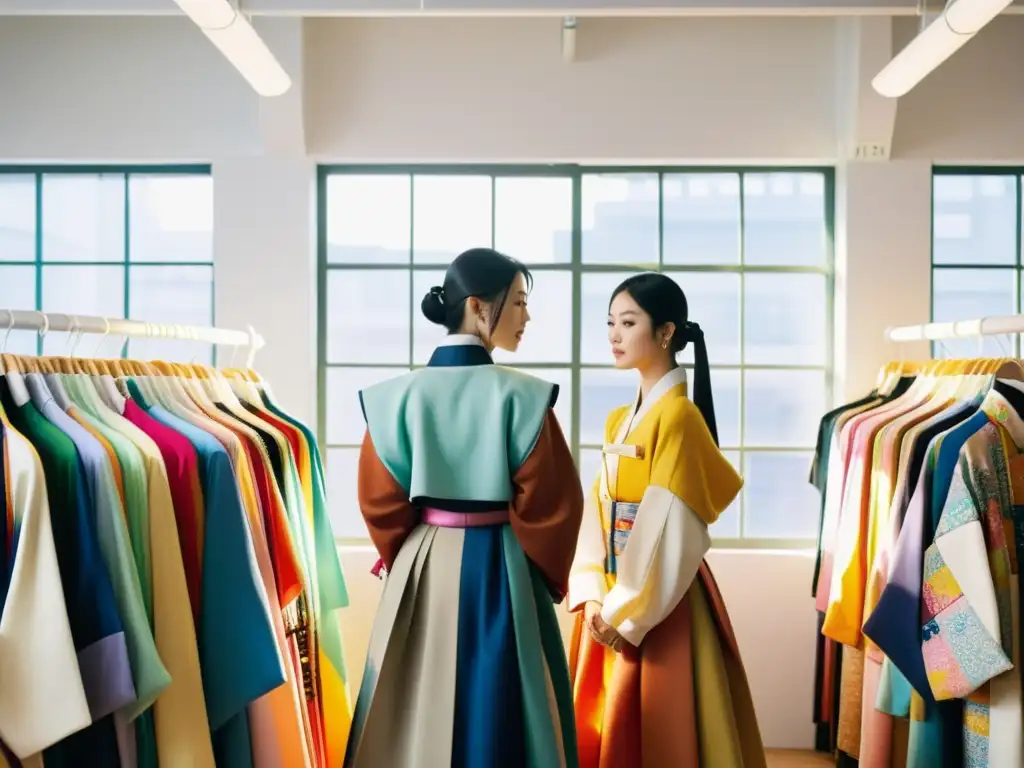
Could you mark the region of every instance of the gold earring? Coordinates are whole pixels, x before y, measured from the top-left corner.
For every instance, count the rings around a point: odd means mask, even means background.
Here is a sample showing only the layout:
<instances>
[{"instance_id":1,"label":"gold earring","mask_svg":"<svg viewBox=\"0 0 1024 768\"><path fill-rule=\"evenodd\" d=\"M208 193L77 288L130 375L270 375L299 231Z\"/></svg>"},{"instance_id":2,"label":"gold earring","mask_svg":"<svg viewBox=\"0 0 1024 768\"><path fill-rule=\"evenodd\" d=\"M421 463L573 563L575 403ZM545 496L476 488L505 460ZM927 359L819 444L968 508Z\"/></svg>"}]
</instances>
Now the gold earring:
<instances>
[{"instance_id":1,"label":"gold earring","mask_svg":"<svg viewBox=\"0 0 1024 768\"><path fill-rule=\"evenodd\" d=\"M664 340L663 340L661 345L663 349L667 349L668 345L668 340L666 339Z\"/></svg>"}]
</instances>

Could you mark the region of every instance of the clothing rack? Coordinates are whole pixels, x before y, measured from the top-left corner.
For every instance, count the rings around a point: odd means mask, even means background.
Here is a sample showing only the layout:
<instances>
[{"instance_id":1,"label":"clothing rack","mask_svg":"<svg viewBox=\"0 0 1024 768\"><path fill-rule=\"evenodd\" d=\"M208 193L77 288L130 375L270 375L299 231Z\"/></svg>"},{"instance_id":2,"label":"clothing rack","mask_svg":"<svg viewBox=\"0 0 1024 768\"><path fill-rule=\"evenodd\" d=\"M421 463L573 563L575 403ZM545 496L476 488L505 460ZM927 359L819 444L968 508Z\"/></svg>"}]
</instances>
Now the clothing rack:
<instances>
[{"instance_id":1,"label":"clothing rack","mask_svg":"<svg viewBox=\"0 0 1024 768\"><path fill-rule=\"evenodd\" d=\"M5 333L14 330L34 330L43 334L53 331L80 334L112 335L128 338L155 338L184 340L224 346L249 348L247 367L251 367L256 353L265 346L265 339L250 326L247 331L211 327L191 326L62 313L46 313L41 311L0 309L0 332Z\"/></svg>"},{"instance_id":2,"label":"clothing rack","mask_svg":"<svg viewBox=\"0 0 1024 768\"><path fill-rule=\"evenodd\" d=\"M1007 334L1024 333L1024 314L1018 315L1001 316L949 322L936 322L907 326L891 327L886 330L886 337L889 341L900 342L907 342L929 340L935 341Z\"/></svg>"}]
</instances>

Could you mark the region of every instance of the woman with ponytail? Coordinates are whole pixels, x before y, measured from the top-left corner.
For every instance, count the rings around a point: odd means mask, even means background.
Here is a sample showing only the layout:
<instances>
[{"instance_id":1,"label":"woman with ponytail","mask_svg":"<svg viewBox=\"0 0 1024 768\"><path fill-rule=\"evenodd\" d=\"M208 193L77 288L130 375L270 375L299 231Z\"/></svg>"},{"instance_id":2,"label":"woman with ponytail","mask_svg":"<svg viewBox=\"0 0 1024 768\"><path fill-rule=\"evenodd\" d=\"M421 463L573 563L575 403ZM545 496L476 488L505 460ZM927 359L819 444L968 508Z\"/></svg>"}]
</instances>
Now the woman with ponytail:
<instances>
[{"instance_id":1,"label":"woman with ponytail","mask_svg":"<svg viewBox=\"0 0 1024 768\"><path fill-rule=\"evenodd\" d=\"M611 296L607 331L617 369L637 369L640 379L636 401L611 412L606 422L601 472L586 500L576 555L569 576L568 608L577 613L570 655L580 768L663 768L765 768L764 750L742 662L722 597L704 558L710 546L709 528L741 491L742 479L719 450L706 346L701 328L689 319L685 294L670 277L646 272L623 281ZM694 345L694 381L689 394L685 369L678 365L677 357L689 343Z\"/></svg>"}]
</instances>

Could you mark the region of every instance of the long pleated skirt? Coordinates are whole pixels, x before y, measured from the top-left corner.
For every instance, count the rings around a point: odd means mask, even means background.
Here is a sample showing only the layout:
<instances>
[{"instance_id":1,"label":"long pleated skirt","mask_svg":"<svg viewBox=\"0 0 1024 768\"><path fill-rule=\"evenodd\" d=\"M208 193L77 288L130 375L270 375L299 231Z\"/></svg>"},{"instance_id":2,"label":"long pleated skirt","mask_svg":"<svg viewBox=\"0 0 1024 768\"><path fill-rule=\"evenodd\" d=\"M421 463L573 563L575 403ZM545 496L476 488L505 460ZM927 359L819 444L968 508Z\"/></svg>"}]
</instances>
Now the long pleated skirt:
<instances>
[{"instance_id":1,"label":"long pleated skirt","mask_svg":"<svg viewBox=\"0 0 1024 768\"><path fill-rule=\"evenodd\" d=\"M692 587L671 615L647 635L639 647L618 654L595 642L583 623L583 612L578 613L570 655L581 768L766 768L766 760L749 687L725 605L709 567L702 564Z\"/></svg>"},{"instance_id":2,"label":"long pleated skirt","mask_svg":"<svg viewBox=\"0 0 1024 768\"><path fill-rule=\"evenodd\" d=\"M578 765L569 672L552 600L542 576L531 566L509 525L461 529L421 525L408 537L388 575L372 634L344 765L359 768L574 768Z\"/></svg>"}]
</instances>

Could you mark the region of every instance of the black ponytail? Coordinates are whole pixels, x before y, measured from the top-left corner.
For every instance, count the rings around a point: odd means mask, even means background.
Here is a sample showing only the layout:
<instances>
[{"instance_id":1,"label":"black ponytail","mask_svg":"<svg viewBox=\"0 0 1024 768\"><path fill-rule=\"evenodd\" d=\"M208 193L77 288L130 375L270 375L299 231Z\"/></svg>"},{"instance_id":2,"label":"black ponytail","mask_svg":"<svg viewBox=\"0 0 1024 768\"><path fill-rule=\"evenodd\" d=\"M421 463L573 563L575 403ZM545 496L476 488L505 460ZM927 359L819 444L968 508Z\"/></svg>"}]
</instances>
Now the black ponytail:
<instances>
[{"instance_id":1,"label":"black ponytail","mask_svg":"<svg viewBox=\"0 0 1024 768\"><path fill-rule=\"evenodd\" d=\"M710 367L704 333L697 323L686 322L681 330L685 339L683 347L687 341L692 341L694 345L694 383L692 397L694 403L700 411L711 434L716 444L719 444L710 375Z\"/></svg>"},{"instance_id":2,"label":"black ponytail","mask_svg":"<svg viewBox=\"0 0 1024 768\"><path fill-rule=\"evenodd\" d=\"M676 327L670 343L673 359L692 342L694 346L694 381L691 398L701 413L715 443L719 444L710 375L709 360L703 331L698 324L688 320L688 303L684 292L676 282L663 274L650 272L632 276L621 283L612 294L611 301L625 290L651 319L652 327L654 331L671 322Z\"/></svg>"}]
</instances>

